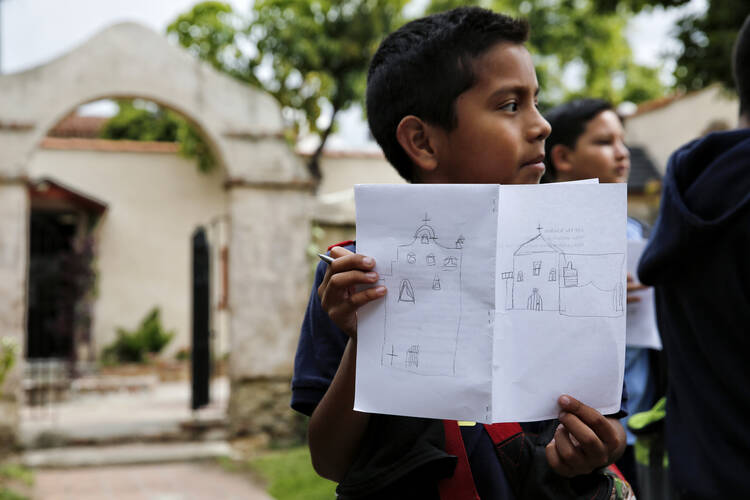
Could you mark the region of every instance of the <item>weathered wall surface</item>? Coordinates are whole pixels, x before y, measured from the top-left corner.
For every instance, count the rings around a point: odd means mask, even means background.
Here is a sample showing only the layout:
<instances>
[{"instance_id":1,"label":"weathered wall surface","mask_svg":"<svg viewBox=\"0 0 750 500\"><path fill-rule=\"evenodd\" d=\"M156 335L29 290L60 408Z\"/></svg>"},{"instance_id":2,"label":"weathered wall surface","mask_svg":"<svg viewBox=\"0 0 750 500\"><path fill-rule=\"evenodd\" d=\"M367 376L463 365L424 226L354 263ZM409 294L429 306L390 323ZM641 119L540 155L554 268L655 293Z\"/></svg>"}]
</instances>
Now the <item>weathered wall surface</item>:
<instances>
[{"instance_id":1,"label":"weathered wall surface","mask_svg":"<svg viewBox=\"0 0 750 500\"><path fill-rule=\"evenodd\" d=\"M26 215L28 211L28 195L25 185L17 182L4 182L0 178L0 338L11 342L17 346L17 356L22 359L25 333L26 295L26 280L27 256L26 247L28 228ZM15 443L15 430L18 424L21 389L20 381L22 370L21 364L18 359L15 366L8 375L0 391L0 453Z\"/></svg>"},{"instance_id":2,"label":"weathered wall surface","mask_svg":"<svg viewBox=\"0 0 750 500\"><path fill-rule=\"evenodd\" d=\"M216 224L223 224L227 208L222 172L218 169L208 174L199 173L194 160L167 153L108 152L84 150L39 149L30 161L29 174L32 179L48 177L84 194L90 195L107 204L107 210L96 230L96 250L97 294L94 304L92 329L93 349L96 354L115 339L117 328L134 329L151 308L160 307L163 326L177 334L166 348L165 354L170 355L180 348L189 347L191 343L191 236L197 225L205 225L210 237L217 232ZM214 305L218 298L214 285Z\"/></svg>"},{"instance_id":3,"label":"weathered wall surface","mask_svg":"<svg viewBox=\"0 0 750 500\"><path fill-rule=\"evenodd\" d=\"M724 122L731 128L736 126L738 118L738 102L736 97L728 94L717 84L703 90L691 93L674 100L663 106L628 117L626 121L626 141L630 144L644 147L653 159L659 172L664 175L669 156L680 146L700 136L711 122L718 121Z\"/></svg>"},{"instance_id":4,"label":"weathered wall surface","mask_svg":"<svg viewBox=\"0 0 750 500\"><path fill-rule=\"evenodd\" d=\"M276 377L290 378L298 325L307 295L304 284L308 269L303 253L309 240L311 187L308 171L284 141L280 108L271 96L244 85L196 60L184 51L169 44L164 37L137 25L123 24L109 28L61 58L25 72L0 77L0 182L21 182L27 177L32 159L47 131L80 104L108 97L140 97L181 112L194 122L212 147L223 172L224 185L228 188L230 283L231 374L233 384ZM28 238L16 236L28 218L28 204L21 206L19 198L25 187L3 187L2 198L15 197L13 202L1 202L6 213L0 220L0 237L9 260L2 269L9 279L8 311L0 311L1 320L14 327L24 324L17 311L25 311L25 287L21 287L27 264ZM243 407L242 391L229 395L233 405ZM239 418L253 418L251 413L239 412ZM22 337L22 327L11 332Z\"/></svg>"},{"instance_id":5,"label":"weathered wall surface","mask_svg":"<svg viewBox=\"0 0 750 500\"><path fill-rule=\"evenodd\" d=\"M282 190L247 186L234 188L230 194L231 241L229 250L232 278L229 294L233 353L230 362L230 371L233 379L250 379L291 375L298 334L308 294L305 250L310 240L309 210L311 205L309 193L305 191Z\"/></svg>"}]
</instances>

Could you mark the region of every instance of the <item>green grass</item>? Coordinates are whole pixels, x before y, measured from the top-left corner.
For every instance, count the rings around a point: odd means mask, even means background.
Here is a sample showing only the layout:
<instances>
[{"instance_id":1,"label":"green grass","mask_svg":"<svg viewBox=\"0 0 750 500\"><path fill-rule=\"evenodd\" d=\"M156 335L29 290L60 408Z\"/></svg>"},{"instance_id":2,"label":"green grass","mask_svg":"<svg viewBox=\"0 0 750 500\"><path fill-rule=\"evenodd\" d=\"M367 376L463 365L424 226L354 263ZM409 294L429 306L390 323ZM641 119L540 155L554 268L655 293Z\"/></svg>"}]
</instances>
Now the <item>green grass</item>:
<instances>
[{"instance_id":1,"label":"green grass","mask_svg":"<svg viewBox=\"0 0 750 500\"><path fill-rule=\"evenodd\" d=\"M13 486L14 482L18 486L25 486L30 487L33 483L33 473L27 468L18 465L8 464L0 464L0 500L28 500L27 497L17 492Z\"/></svg>"},{"instance_id":2,"label":"green grass","mask_svg":"<svg viewBox=\"0 0 750 500\"><path fill-rule=\"evenodd\" d=\"M268 493L277 500L330 500L335 498L335 483L319 477L312 468L308 447L302 446L280 451L275 451L251 461L249 465L254 472L266 481Z\"/></svg>"}]
</instances>

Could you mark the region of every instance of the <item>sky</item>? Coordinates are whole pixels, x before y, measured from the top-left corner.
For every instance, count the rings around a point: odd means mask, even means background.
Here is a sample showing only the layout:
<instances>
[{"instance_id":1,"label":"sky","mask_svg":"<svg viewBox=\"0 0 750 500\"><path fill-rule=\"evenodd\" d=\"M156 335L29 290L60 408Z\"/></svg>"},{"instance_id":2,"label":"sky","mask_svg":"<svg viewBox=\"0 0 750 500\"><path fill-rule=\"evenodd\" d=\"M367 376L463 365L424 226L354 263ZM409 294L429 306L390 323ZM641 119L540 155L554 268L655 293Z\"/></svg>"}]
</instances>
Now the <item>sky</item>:
<instances>
[{"instance_id":1,"label":"sky","mask_svg":"<svg viewBox=\"0 0 750 500\"><path fill-rule=\"evenodd\" d=\"M199 0L0 0L0 73L14 73L45 63L71 50L107 26L123 21L136 21L164 34L167 25L181 13L190 9ZM674 48L676 43L668 34L675 20L685 12L706 10L706 0L692 0L688 7L666 10L660 8L641 13L629 24L627 35L637 62L652 66L662 62L664 52ZM355 108L342 113L339 118L339 133L332 136L328 145L329 149L377 149L369 139L360 108ZM252 0L223 0L239 11L247 11ZM89 106L86 112L95 114L111 112L112 107L102 106ZM674 62L665 61L664 78L668 81ZM417 10L428 0L413 0L412 10Z\"/></svg>"}]
</instances>

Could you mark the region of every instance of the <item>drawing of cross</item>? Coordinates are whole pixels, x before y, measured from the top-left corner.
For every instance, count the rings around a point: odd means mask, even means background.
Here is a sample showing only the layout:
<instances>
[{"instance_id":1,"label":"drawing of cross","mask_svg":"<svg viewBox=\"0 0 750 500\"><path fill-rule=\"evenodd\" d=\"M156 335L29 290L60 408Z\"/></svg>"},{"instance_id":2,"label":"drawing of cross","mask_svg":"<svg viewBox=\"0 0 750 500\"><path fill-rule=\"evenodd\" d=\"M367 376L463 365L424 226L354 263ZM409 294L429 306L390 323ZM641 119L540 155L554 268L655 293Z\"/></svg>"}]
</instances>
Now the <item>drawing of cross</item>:
<instances>
[{"instance_id":1,"label":"drawing of cross","mask_svg":"<svg viewBox=\"0 0 750 500\"><path fill-rule=\"evenodd\" d=\"M427 213L425 213L425 218L424 216L423 222L425 222L425 223L430 221L431 219L430 220Z\"/></svg>"},{"instance_id":2,"label":"drawing of cross","mask_svg":"<svg viewBox=\"0 0 750 500\"><path fill-rule=\"evenodd\" d=\"M542 228L540 224L539 224L537 228L539 232L540 234L542 229Z\"/></svg>"},{"instance_id":3,"label":"drawing of cross","mask_svg":"<svg viewBox=\"0 0 750 500\"><path fill-rule=\"evenodd\" d=\"M392 345L390 353L386 353L386 355L391 357L390 362L390 363L392 367L394 357L400 357L396 354L395 353L394 346Z\"/></svg>"}]
</instances>

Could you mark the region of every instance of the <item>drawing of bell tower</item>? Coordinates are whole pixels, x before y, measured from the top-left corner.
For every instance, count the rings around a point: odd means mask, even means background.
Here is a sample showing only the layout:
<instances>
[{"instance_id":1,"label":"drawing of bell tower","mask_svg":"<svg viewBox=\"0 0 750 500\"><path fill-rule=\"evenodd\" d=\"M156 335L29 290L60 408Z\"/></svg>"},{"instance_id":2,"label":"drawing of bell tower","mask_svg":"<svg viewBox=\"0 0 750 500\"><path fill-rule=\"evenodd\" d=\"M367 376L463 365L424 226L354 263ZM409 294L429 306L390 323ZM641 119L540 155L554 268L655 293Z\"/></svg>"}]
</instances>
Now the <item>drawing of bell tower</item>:
<instances>
[{"instance_id":1,"label":"drawing of bell tower","mask_svg":"<svg viewBox=\"0 0 750 500\"><path fill-rule=\"evenodd\" d=\"M462 236L446 239L452 246L442 246L428 215L426 213L408 242L396 247L396 260L391 263L392 274L384 277L387 288L398 292L386 294L386 313L385 330L381 361L381 366L432 375L452 375L455 369L455 356L459 334L461 307L461 264L462 250L467 240ZM422 328L422 320L429 315L433 317L433 324L440 325L427 331Z\"/></svg>"}]
</instances>

